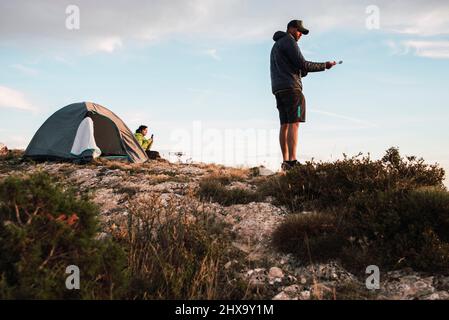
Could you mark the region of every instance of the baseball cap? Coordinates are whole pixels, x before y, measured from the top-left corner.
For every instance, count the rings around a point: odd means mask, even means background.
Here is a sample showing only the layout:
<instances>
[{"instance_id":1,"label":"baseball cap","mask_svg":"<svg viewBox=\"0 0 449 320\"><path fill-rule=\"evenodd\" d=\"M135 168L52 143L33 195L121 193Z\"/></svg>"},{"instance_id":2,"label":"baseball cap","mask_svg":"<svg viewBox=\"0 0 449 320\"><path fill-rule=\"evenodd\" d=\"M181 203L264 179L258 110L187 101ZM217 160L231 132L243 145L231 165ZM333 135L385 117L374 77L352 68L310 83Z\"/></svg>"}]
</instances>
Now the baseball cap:
<instances>
[{"instance_id":1,"label":"baseball cap","mask_svg":"<svg viewBox=\"0 0 449 320\"><path fill-rule=\"evenodd\" d=\"M297 28L302 34L307 35L309 32L309 30L304 27L303 22L302 20L293 20L289 22L287 26L287 29L291 27Z\"/></svg>"}]
</instances>

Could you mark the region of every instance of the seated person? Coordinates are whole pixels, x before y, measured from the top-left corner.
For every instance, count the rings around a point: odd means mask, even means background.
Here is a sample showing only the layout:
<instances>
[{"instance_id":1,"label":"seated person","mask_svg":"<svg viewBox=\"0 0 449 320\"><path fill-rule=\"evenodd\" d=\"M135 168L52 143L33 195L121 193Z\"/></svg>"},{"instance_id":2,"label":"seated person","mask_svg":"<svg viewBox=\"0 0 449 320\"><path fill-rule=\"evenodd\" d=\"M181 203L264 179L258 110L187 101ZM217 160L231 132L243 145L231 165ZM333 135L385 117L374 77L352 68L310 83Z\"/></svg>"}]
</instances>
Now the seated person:
<instances>
[{"instance_id":1,"label":"seated person","mask_svg":"<svg viewBox=\"0 0 449 320\"><path fill-rule=\"evenodd\" d=\"M137 141L147 154L150 159L157 159L161 157L157 151L150 151L150 149L153 143L154 135L152 134L149 140L148 138L147 140L146 136L148 132L148 127L144 125L141 125L136 131L134 135Z\"/></svg>"}]
</instances>

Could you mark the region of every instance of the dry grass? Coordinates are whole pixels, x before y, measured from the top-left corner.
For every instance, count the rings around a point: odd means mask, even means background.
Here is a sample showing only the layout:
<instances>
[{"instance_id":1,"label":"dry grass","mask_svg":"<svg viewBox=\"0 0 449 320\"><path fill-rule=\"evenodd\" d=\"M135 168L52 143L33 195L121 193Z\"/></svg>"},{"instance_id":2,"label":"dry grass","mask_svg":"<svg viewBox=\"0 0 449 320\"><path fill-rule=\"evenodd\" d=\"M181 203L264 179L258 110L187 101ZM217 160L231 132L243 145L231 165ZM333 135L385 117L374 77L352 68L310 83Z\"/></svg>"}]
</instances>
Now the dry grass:
<instances>
[{"instance_id":1,"label":"dry grass","mask_svg":"<svg viewBox=\"0 0 449 320\"><path fill-rule=\"evenodd\" d=\"M121 240L128 249L128 266L132 281L129 293L131 298L152 299L218 299L243 298L245 293L245 283L236 280L235 270L227 270L222 266L237 254L230 244L229 235L225 226L206 213L202 212L187 200L172 199L164 201L157 195L151 194L145 197L141 197L130 203L129 210L128 232L125 238L120 234Z\"/></svg>"},{"instance_id":2,"label":"dry grass","mask_svg":"<svg viewBox=\"0 0 449 320\"><path fill-rule=\"evenodd\" d=\"M247 180L250 174L250 170L245 168L240 168L226 167L222 165L212 164L198 164L197 166L202 169L205 169L211 177L218 177L225 176L231 180L232 181L242 181Z\"/></svg>"}]
</instances>

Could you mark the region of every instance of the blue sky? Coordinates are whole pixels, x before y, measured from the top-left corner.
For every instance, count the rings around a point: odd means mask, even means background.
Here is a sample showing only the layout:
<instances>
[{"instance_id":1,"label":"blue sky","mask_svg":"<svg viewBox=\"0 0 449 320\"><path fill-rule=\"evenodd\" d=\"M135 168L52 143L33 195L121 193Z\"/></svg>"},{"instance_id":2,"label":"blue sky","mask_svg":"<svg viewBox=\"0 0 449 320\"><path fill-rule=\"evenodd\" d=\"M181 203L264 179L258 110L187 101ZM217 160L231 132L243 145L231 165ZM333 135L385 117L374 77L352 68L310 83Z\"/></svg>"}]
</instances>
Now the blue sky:
<instances>
[{"instance_id":1,"label":"blue sky","mask_svg":"<svg viewBox=\"0 0 449 320\"><path fill-rule=\"evenodd\" d=\"M313 61L344 60L343 64L329 71L310 75L304 79L304 93L307 99L307 122L301 125L299 155L300 160L315 159L327 160L340 158L343 152L352 155L363 151L378 159L389 146L398 146L404 154L421 156L431 163L438 162L449 171L449 132L446 123L449 118L447 75L449 71L449 5L444 1L345 1L287 2L263 1L130 1L98 1L95 6L86 1L18 1L1 1L0 6L0 110L0 141L13 148L25 148L34 133L48 116L65 105L80 101L92 101L108 107L122 118L132 130L141 123L149 125L156 138L154 148L166 153L182 151L194 160L239 165L263 164L276 169L282 159L277 144L278 117L270 87L269 56L273 42L270 37L276 30L283 30L291 18L301 18L312 32L300 40L299 45L306 59ZM80 8L80 30L66 30L66 6L74 3ZM368 29L366 7L373 4L379 9L379 29Z\"/></svg>"}]
</instances>

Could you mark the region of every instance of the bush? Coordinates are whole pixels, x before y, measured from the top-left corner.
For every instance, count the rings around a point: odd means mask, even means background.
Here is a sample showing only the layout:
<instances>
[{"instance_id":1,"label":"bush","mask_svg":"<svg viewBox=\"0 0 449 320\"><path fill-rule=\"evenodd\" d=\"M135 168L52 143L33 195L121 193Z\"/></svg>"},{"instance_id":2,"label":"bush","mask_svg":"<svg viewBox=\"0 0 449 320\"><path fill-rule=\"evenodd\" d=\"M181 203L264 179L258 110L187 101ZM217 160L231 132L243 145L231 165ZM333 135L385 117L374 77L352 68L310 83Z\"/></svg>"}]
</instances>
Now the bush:
<instances>
[{"instance_id":1,"label":"bush","mask_svg":"<svg viewBox=\"0 0 449 320\"><path fill-rule=\"evenodd\" d=\"M225 226L208 214L191 207L188 203L177 203L169 199L168 204L163 205L158 197L152 195L146 200L135 200L130 206L130 215L128 235L123 244L128 248L129 255L128 264L131 279L131 287L128 293L128 298L133 299L238 299L245 297L246 285L235 278L234 270L224 268L224 264L238 256L230 241L231 235L226 232Z\"/></svg>"},{"instance_id":2,"label":"bush","mask_svg":"<svg viewBox=\"0 0 449 320\"><path fill-rule=\"evenodd\" d=\"M313 263L326 261L339 255L345 240L343 236L344 234L341 229L341 224L334 215L328 214L320 214L297 214L289 216L286 219L274 232L272 236L272 243L279 251L294 253L301 261Z\"/></svg>"},{"instance_id":3,"label":"bush","mask_svg":"<svg viewBox=\"0 0 449 320\"><path fill-rule=\"evenodd\" d=\"M246 204L251 202L255 202L260 200L260 196L258 192L253 191L240 188L226 188L226 185L230 183L229 177L223 176L225 177L215 178L208 177L201 180L198 193L197 193L199 198L204 201L211 201L216 202L224 206L228 206L236 204Z\"/></svg>"},{"instance_id":4,"label":"bush","mask_svg":"<svg viewBox=\"0 0 449 320\"><path fill-rule=\"evenodd\" d=\"M66 190L45 173L37 173L28 177L10 176L0 183L0 297L4 299L57 299L80 298L114 298L124 286L122 271L125 262L123 251L110 241L95 241L98 229L96 217L99 210L87 199L77 197L73 190ZM66 268L69 264L80 267L81 290L67 290L65 286Z\"/></svg>"},{"instance_id":5,"label":"bush","mask_svg":"<svg viewBox=\"0 0 449 320\"><path fill-rule=\"evenodd\" d=\"M382 265L390 268L411 267L422 271L439 272L449 272L449 193L445 190L425 188L399 193L380 193L368 200L359 199L358 205L348 212L347 216L348 224L352 225L353 235L358 238L365 237L370 243L370 247L376 248L376 254Z\"/></svg>"},{"instance_id":6,"label":"bush","mask_svg":"<svg viewBox=\"0 0 449 320\"><path fill-rule=\"evenodd\" d=\"M367 265L374 264L388 268L412 267L418 270L445 273L449 272L449 194L443 187L444 171L436 165L425 165L422 159L418 160L414 157L401 158L397 149L389 149L381 161L372 161L367 157L360 159L354 158L341 160L334 163L309 163L290 172L286 176L273 179L261 187L265 194L270 192L278 202L288 206L293 210L309 209L322 211L321 215L301 216L286 220L274 233L273 242L280 251L296 253L302 259L305 255L306 242L300 240L307 236L312 258L321 259L339 259L349 270L362 273ZM290 242L298 244L281 245Z\"/></svg>"},{"instance_id":7,"label":"bush","mask_svg":"<svg viewBox=\"0 0 449 320\"><path fill-rule=\"evenodd\" d=\"M260 186L260 192L265 195L275 197L278 203L289 207L292 211L316 209L325 209L331 207L346 207L348 202L359 195L375 193L379 191L389 191L412 190L420 187L431 186L443 187L444 175L444 170L436 165L426 165L423 159L418 159L414 157L401 158L397 149L391 148L381 160L372 161L369 156L363 157L357 156L349 158L345 155L344 160L338 160L332 163L324 162L309 162L290 171L284 176L275 176Z\"/></svg>"},{"instance_id":8,"label":"bush","mask_svg":"<svg viewBox=\"0 0 449 320\"><path fill-rule=\"evenodd\" d=\"M10 161L12 160L17 162L21 161L22 156L23 158L24 151L22 150L15 149L11 150L8 150L6 155L0 155L0 161Z\"/></svg>"}]
</instances>

